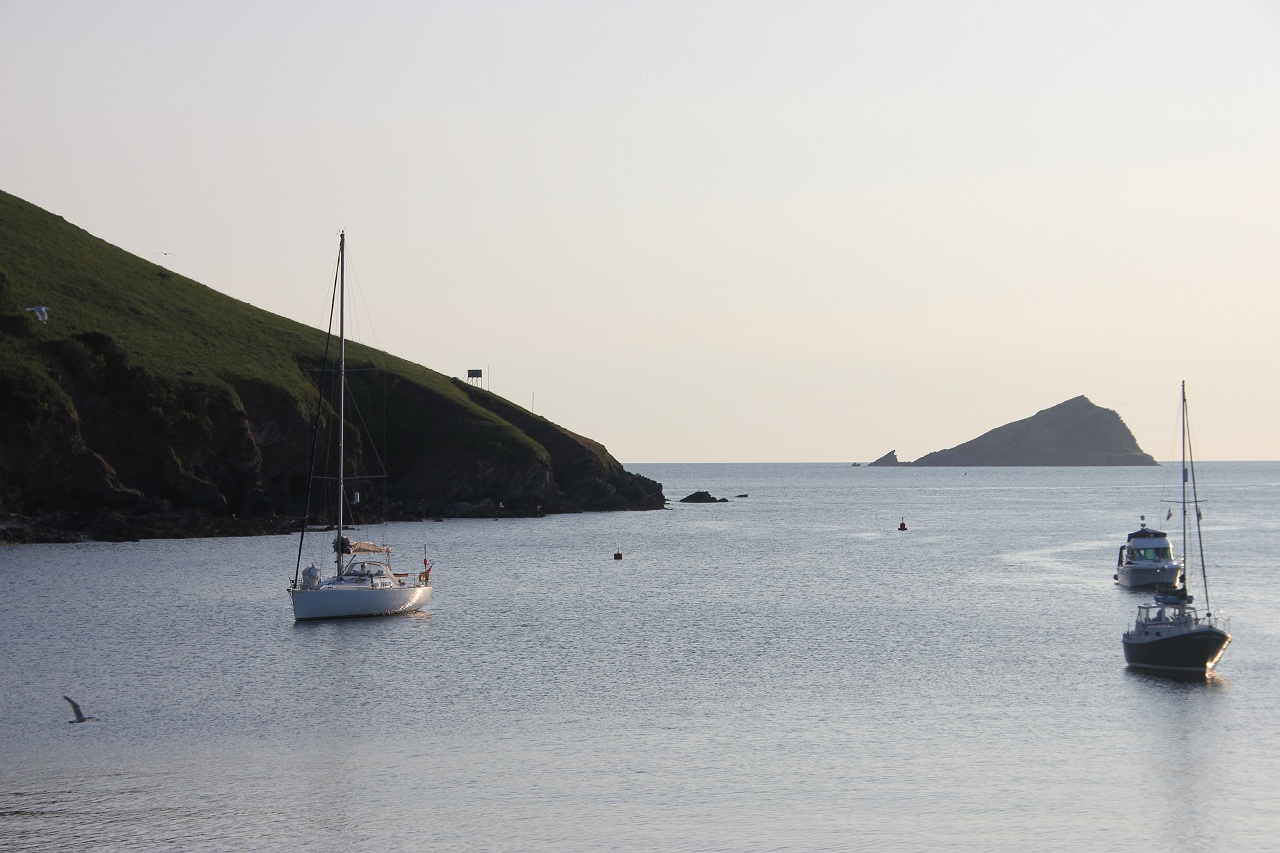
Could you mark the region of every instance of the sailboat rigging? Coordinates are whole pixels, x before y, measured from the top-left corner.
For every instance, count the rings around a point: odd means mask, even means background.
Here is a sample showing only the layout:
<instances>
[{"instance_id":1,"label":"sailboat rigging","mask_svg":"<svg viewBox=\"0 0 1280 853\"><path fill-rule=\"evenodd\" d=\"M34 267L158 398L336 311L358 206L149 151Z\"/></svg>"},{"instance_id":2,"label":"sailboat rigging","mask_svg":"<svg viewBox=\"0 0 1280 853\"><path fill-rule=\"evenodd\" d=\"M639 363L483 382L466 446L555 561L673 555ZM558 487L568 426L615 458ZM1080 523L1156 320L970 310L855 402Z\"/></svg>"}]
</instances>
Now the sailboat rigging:
<instances>
[{"instance_id":1,"label":"sailboat rigging","mask_svg":"<svg viewBox=\"0 0 1280 853\"><path fill-rule=\"evenodd\" d=\"M345 231L339 234L338 267L335 285L338 308L338 369L335 407L337 430L336 523L334 530L335 574L327 579L314 563L299 573L307 527L310 520L310 481L298 552L298 561L289 592L296 620L360 616L389 615L417 611L426 605L431 595L430 576L431 562L424 557L424 570L414 578L408 573L396 573L391 568L391 547L367 541L352 542L345 534L346 474L345 443L346 395L345 272ZM311 449L310 478L315 477L320 419L320 405ZM329 362L327 343L324 362Z\"/></svg>"},{"instance_id":2,"label":"sailboat rigging","mask_svg":"<svg viewBox=\"0 0 1280 853\"><path fill-rule=\"evenodd\" d=\"M1231 639L1226 618L1213 613L1210 603L1206 564L1203 545L1202 516L1191 445L1185 384L1184 380L1181 392L1181 422L1182 444L1181 478L1182 537L1183 551L1181 576L1177 584L1161 584L1156 587L1152 603L1139 605L1137 618L1132 627L1124 632L1122 639L1126 662L1132 668L1178 673L1205 674L1216 666ZM1189 508L1195 512L1196 549L1198 553L1205 608L1203 615L1192 604L1194 598L1188 591L1190 541L1188 523Z\"/></svg>"}]
</instances>

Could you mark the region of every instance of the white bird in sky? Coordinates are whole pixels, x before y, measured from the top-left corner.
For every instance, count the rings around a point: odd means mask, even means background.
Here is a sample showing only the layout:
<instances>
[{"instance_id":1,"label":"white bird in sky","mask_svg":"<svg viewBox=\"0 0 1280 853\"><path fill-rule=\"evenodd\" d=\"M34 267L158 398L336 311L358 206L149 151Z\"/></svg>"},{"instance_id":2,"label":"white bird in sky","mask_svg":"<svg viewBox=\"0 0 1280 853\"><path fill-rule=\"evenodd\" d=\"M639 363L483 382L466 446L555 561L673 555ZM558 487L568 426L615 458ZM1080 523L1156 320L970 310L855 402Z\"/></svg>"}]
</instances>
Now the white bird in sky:
<instances>
[{"instance_id":1,"label":"white bird in sky","mask_svg":"<svg viewBox=\"0 0 1280 853\"><path fill-rule=\"evenodd\" d=\"M84 715L79 704L64 694L63 697L71 706L75 715L76 719L67 722L70 723L81 723L89 721L99 721L99 718L95 716L88 716Z\"/></svg>"},{"instance_id":2,"label":"white bird in sky","mask_svg":"<svg viewBox=\"0 0 1280 853\"><path fill-rule=\"evenodd\" d=\"M27 311L35 312L37 319L41 322L47 322L48 310L45 306L37 306L35 307L31 307L24 309Z\"/></svg>"}]
</instances>

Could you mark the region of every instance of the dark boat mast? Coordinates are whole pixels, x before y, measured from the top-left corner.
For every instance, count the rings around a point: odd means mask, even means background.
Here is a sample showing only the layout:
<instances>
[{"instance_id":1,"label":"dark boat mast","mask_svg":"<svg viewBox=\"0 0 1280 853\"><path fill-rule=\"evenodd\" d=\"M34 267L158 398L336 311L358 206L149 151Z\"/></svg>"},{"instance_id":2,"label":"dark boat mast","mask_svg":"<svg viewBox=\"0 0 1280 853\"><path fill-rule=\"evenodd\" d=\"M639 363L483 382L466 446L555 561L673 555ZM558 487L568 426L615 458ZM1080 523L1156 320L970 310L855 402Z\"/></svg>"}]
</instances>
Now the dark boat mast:
<instances>
[{"instance_id":1,"label":"dark boat mast","mask_svg":"<svg viewBox=\"0 0 1280 853\"><path fill-rule=\"evenodd\" d=\"M1192 449L1184 379L1182 383L1182 420L1183 442L1183 528L1184 550L1187 539L1186 501L1187 473L1189 466L1193 505L1196 516L1197 547L1205 598L1204 603L1206 615L1212 615L1209 595L1206 564L1204 554L1201 520L1194 464L1194 455ZM1185 573L1186 569L1184 556L1184 588L1186 584Z\"/></svg>"},{"instance_id":2,"label":"dark boat mast","mask_svg":"<svg viewBox=\"0 0 1280 853\"><path fill-rule=\"evenodd\" d=\"M1187 430L1187 409L1185 389L1185 379L1181 385L1180 413L1181 417L1181 434L1180 438L1181 450L1181 509L1183 558L1182 563L1182 587L1185 598L1187 583L1188 561L1190 554L1187 527L1187 495L1188 473Z\"/></svg>"},{"instance_id":3,"label":"dark boat mast","mask_svg":"<svg viewBox=\"0 0 1280 853\"><path fill-rule=\"evenodd\" d=\"M318 393L317 406L312 429L312 437L307 464L308 477L302 518L300 526L300 534L295 574L290 588L297 588L300 575L304 544L307 530L311 517L310 511L316 474L316 462L323 414L326 380L328 374L329 352L332 341L333 313L334 305L331 297L330 314L320 377L317 383ZM333 296L337 296L341 288L344 272L344 254L345 232L340 232L340 242ZM339 525L339 538L341 535L341 525Z\"/></svg>"},{"instance_id":4,"label":"dark boat mast","mask_svg":"<svg viewBox=\"0 0 1280 853\"><path fill-rule=\"evenodd\" d=\"M337 510L336 575L342 575L345 546L343 523L343 513L345 501L345 487L344 483L345 463L344 441L345 435L345 378L346 374L345 359L345 231L340 233L339 258L339 369L338 392L338 428Z\"/></svg>"}]
</instances>

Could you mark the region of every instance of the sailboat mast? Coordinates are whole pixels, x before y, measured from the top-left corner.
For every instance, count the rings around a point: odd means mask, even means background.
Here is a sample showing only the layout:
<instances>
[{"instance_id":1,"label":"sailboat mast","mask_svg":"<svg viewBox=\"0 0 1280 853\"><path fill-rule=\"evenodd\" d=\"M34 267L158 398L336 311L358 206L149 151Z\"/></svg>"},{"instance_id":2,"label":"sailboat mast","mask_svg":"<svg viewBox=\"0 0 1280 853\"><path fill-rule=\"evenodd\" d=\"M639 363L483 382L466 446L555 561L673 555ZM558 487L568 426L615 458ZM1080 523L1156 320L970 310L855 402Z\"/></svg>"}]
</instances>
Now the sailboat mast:
<instances>
[{"instance_id":1,"label":"sailboat mast","mask_svg":"<svg viewBox=\"0 0 1280 853\"><path fill-rule=\"evenodd\" d=\"M337 574L341 575L343 570L344 547L343 514L345 499L344 475L345 465L344 441L345 437L345 231L340 233L339 262L339 371L338 394L338 460L337 483L337 523L336 566Z\"/></svg>"},{"instance_id":2,"label":"sailboat mast","mask_svg":"<svg viewBox=\"0 0 1280 853\"><path fill-rule=\"evenodd\" d=\"M1181 423L1181 490L1182 540L1183 547L1182 564L1182 587L1186 588L1190 553L1187 529L1187 487L1188 479L1187 456L1187 419L1185 385L1185 379L1181 385L1181 399L1180 403Z\"/></svg>"},{"instance_id":3,"label":"sailboat mast","mask_svg":"<svg viewBox=\"0 0 1280 853\"><path fill-rule=\"evenodd\" d=\"M1189 425L1189 415L1186 410L1185 387L1184 382L1184 399L1183 403L1184 415L1184 428L1187 434L1187 448L1192 494L1192 501L1196 516L1197 550L1201 571L1204 594L1204 605L1207 614L1211 614L1211 606L1208 587L1201 521L1201 512L1199 508L1198 492L1194 461Z\"/></svg>"}]
</instances>

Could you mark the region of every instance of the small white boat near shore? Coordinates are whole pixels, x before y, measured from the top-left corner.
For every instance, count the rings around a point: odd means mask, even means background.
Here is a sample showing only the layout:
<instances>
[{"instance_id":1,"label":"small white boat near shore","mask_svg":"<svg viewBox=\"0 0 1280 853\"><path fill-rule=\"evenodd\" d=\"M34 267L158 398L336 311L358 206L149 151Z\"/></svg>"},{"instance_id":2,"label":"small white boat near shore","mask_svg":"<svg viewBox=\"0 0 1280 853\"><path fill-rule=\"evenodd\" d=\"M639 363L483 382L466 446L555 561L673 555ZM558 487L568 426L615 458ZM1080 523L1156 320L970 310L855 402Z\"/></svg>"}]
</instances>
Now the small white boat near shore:
<instances>
[{"instance_id":1,"label":"small white boat near shore","mask_svg":"<svg viewBox=\"0 0 1280 853\"><path fill-rule=\"evenodd\" d=\"M429 581L431 564L424 559L424 567L415 580L405 573L396 573L391 568L391 547L370 542L351 542L346 536L335 539L335 550L340 550L337 573L325 580L319 567L312 565L303 572L301 582L290 591L296 620L341 617L392 615L420 610L429 601L432 591Z\"/></svg>"},{"instance_id":2,"label":"small white boat near shore","mask_svg":"<svg viewBox=\"0 0 1280 853\"><path fill-rule=\"evenodd\" d=\"M344 513L348 500L345 478L346 460L344 456L346 396L345 329L345 234L340 234L336 288L338 310L338 380L334 406L337 428L336 525L334 531L335 574L327 579L315 562L301 572L302 541L299 545L299 556L289 592L296 620L401 614L421 610L428 602L432 593L430 582L431 562L424 556L422 570L415 575L395 572L391 567L391 547L366 541L354 542L344 535ZM304 518L302 537L305 541L308 518ZM358 502L358 493L352 496Z\"/></svg>"}]
</instances>

